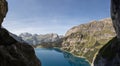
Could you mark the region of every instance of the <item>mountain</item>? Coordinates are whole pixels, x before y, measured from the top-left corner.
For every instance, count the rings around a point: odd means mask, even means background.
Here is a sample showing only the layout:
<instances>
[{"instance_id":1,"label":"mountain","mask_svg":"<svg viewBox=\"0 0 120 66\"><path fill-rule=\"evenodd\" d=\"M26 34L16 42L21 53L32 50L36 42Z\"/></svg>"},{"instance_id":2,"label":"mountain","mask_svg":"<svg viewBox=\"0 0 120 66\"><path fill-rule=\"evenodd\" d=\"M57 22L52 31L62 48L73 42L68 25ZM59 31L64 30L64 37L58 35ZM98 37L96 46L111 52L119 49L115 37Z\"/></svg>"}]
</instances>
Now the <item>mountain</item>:
<instances>
[{"instance_id":1,"label":"mountain","mask_svg":"<svg viewBox=\"0 0 120 66\"><path fill-rule=\"evenodd\" d=\"M4 28L1 27L2 25L2 23L7 13L8 9L8 4L6 0L0 0L0 62L0 66L41 66L40 59L39 61L35 54L34 48L28 44L27 43L23 43L17 40L11 36L9 31L8 31Z\"/></svg>"},{"instance_id":2,"label":"mountain","mask_svg":"<svg viewBox=\"0 0 120 66\"><path fill-rule=\"evenodd\" d=\"M116 36L116 34L113 27L112 20L110 18L106 18L106 19L92 21L88 23L79 25L74 27L67 31L67 33L66 33L62 43L62 49L71 53L77 56L84 57L85 57L91 64L93 60L97 53L100 49L102 47L109 41L114 37Z\"/></svg>"},{"instance_id":3,"label":"mountain","mask_svg":"<svg viewBox=\"0 0 120 66\"><path fill-rule=\"evenodd\" d=\"M61 48L62 46L63 38L61 38L57 40L52 42L43 42L39 44L35 45L32 46L34 47L37 48L35 47L41 48L39 47L48 48L56 48L54 47Z\"/></svg>"},{"instance_id":4,"label":"mountain","mask_svg":"<svg viewBox=\"0 0 120 66\"><path fill-rule=\"evenodd\" d=\"M57 46L59 41L60 42L63 37L63 36L53 33L47 34L42 35L41 33L40 35L36 34L24 33L22 33L18 36L22 38L22 40L23 40L28 43L34 46L36 46L40 45L45 46L49 45L50 46L51 44L51 47L54 42L54 46L56 44Z\"/></svg>"}]
</instances>

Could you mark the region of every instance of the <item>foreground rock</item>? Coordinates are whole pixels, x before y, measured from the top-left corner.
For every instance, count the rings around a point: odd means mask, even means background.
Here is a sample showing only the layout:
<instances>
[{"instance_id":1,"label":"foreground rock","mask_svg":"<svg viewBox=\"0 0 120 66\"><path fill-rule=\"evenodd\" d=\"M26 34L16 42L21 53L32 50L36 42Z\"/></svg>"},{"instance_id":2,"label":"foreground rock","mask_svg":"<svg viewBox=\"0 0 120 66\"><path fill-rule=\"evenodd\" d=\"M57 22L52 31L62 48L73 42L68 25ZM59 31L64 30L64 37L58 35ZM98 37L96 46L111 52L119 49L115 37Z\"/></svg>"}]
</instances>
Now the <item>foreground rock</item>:
<instances>
[{"instance_id":1,"label":"foreground rock","mask_svg":"<svg viewBox=\"0 0 120 66\"><path fill-rule=\"evenodd\" d=\"M120 1L118 0L111 0L111 14L112 20L115 30L117 34L117 37L116 37L111 40L103 47L102 47L97 55L93 64L95 66L120 66Z\"/></svg>"},{"instance_id":2,"label":"foreground rock","mask_svg":"<svg viewBox=\"0 0 120 66\"><path fill-rule=\"evenodd\" d=\"M1 39L0 44L0 66L40 66L40 62L39 61L35 55L34 49L29 45L27 44L18 42L9 35L8 31L2 28L1 30L0 28L0 41Z\"/></svg>"},{"instance_id":3,"label":"foreground rock","mask_svg":"<svg viewBox=\"0 0 120 66\"><path fill-rule=\"evenodd\" d=\"M34 49L29 45L25 43L21 43L16 40L11 36L10 35L8 31L6 29L2 28L1 27L1 23L2 23L4 18L6 15L8 8L7 9L7 4L6 0L0 0L0 66L41 66L40 62L37 58L35 54Z\"/></svg>"},{"instance_id":4,"label":"foreground rock","mask_svg":"<svg viewBox=\"0 0 120 66\"><path fill-rule=\"evenodd\" d=\"M116 34L113 27L112 22L110 18L106 18L108 19L105 19L97 21L93 21L89 23L80 25L78 26L76 26L67 31L67 32L64 39L63 38L62 49L64 50L72 53L77 56L85 57L91 64L93 60L93 59L96 55L97 53L100 49L102 47L110 40L114 37L115 37Z\"/></svg>"},{"instance_id":5,"label":"foreground rock","mask_svg":"<svg viewBox=\"0 0 120 66\"><path fill-rule=\"evenodd\" d=\"M6 14L8 11L8 2L7 4L6 0L0 0L0 28L1 26L1 25L5 16L6 16Z\"/></svg>"}]
</instances>

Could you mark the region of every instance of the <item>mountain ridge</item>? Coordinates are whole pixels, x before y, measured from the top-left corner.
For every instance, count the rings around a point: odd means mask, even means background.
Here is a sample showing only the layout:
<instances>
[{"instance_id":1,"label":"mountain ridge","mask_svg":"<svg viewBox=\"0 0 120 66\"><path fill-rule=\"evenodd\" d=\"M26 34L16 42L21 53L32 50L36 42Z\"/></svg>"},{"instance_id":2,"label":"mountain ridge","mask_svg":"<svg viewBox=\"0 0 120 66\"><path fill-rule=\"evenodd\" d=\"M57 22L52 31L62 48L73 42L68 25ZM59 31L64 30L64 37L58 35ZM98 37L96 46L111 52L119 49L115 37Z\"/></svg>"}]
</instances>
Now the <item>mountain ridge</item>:
<instances>
[{"instance_id":1,"label":"mountain ridge","mask_svg":"<svg viewBox=\"0 0 120 66\"><path fill-rule=\"evenodd\" d=\"M93 59L98 51L99 51L102 46L103 46L110 40L114 37L116 36L116 35L115 31L113 27L112 20L109 18L105 18L107 19L103 19L96 21L98 20L95 20L91 22L84 24L79 25L72 28L67 31L63 40L62 45L62 49L71 53L77 56L81 56L86 58L91 64L93 60Z\"/></svg>"},{"instance_id":2,"label":"mountain ridge","mask_svg":"<svg viewBox=\"0 0 120 66\"><path fill-rule=\"evenodd\" d=\"M26 33L22 33L17 37L20 37L26 42L32 45L35 45L40 44L44 42L53 42L57 41L62 38L64 37L55 33L41 34L36 34Z\"/></svg>"}]
</instances>

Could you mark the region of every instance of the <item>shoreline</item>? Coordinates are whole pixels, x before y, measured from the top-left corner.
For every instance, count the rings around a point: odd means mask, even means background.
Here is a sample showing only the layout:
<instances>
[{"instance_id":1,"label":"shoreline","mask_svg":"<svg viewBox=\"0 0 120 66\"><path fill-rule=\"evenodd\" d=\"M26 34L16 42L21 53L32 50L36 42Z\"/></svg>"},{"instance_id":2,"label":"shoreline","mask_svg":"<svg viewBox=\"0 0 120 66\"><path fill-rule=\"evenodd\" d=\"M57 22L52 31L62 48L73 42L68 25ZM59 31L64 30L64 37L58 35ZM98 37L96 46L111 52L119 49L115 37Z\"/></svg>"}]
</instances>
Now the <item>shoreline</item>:
<instances>
[{"instance_id":1,"label":"shoreline","mask_svg":"<svg viewBox=\"0 0 120 66\"><path fill-rule=\"evenodd\" d=\"M85 62L86 60L89 64L91 66L92 63L89 62L86 57L82 56L78 56L70 52L66 51L61 48L55 47L52 48L55 49L59 49L60 51L69 53L76 57L83 59L85 59ZM40 47L43 48L45 47ZM50 48L45 48L48 49ZM35 49L35 48L34 47L34 49Z\"/></svg>"},{"instance_id":2,"label":"shoreline","mask_svg":"<svg viewBox=\"0 0 120 66\"><path fill-rule=\"evenodd\" d=\"M60 48L60 50L65 51L63 52L67 52L71 54L76 57L81 58L86 60L84 61L87 61L90 65L91 66L92 63L89 62L86 57L82 56L78 56L72 53L67 51Z\"/></svg>"}]
</instances>

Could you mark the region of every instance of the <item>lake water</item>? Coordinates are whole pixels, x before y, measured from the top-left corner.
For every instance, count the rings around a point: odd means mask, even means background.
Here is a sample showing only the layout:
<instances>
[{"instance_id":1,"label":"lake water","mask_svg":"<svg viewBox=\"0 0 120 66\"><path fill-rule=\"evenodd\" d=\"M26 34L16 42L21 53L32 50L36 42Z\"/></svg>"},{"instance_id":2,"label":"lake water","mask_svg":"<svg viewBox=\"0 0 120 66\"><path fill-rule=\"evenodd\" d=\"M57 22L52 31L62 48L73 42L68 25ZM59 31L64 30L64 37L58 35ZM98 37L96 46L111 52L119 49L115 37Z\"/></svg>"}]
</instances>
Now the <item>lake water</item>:
<instances>
[{"instance_id":1,"label":"lake water","mask_svg":"<svg viewBox=\"0 0 120 66\"><path fill-rule=\"evenodd\" d=\"M56 49L50 49L40 48L36 48L35 50L37 57L41 60L42 66L90 66L88 62L86 61L84 60L86 59L76 57L69 53L61 51L62 50Z\"/></svg>"}]
</instances>

